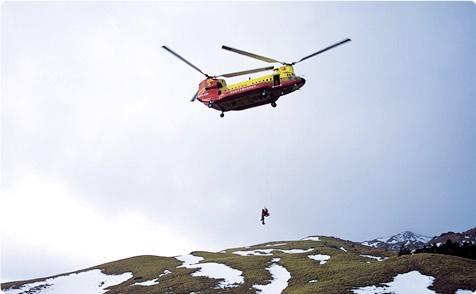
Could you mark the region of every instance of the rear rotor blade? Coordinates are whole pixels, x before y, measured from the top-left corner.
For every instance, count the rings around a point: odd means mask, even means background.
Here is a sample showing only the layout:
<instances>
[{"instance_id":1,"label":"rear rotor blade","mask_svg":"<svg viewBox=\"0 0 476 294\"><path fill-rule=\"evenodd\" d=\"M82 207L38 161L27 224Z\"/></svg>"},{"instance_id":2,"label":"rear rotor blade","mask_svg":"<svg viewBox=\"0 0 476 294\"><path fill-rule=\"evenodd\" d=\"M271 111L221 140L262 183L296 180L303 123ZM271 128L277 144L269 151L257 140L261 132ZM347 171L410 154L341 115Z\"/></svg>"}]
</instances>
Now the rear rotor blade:
<instances>
[{"instance_id":1,"label":"rear rotor blade","mask_svg":"<svg viewBox=\"0 0 476 294\"><path fill-rule=\"evenodd\" d=\"M274 59L259 55L241 50L233 48L224 45L223 44L222 49L226 50L243 55L260 60L265 62L272 63L283 63Z\"/></svg>"},{"instance_id":2,"label":"rear rotor blade","mask_svg":"<svg viewBox=\"0 0 476 294\"><path fill-rule=\"evenodd\" d=\"M237 72L225 74L219 75L218 76L224 77L228 78L242 75L259 72L274 69L274 67L272 66L268 66L270 67L266 67L249 70Z\"/></svg>"},{"instance_id":3,"label":"rear rotor blade","mask_svg":"<svg viewBox=\"0 0 476 294\"><path fill-rule=\"evenodd\" d=\"M181 60L196 70L204 75L208 78L210 76L200 70L199 68L194 65L178 54L169 48L164 45L164 46L161 47L163 48Z\"/></svg>"},{"instance_id":4,"label":"rear rotor blade","mask_svg":"<svg viewBox=\"0 0 476 294\"><path fill-rule=\"evenodd\" d=\"M299 61L291 63L293 64L293 65L300 62L310 58L326 51L336 47L352 40L350 39L349 38L342 41L330 46L318 51L299 60Z\"/></svg>"}]
</instances>

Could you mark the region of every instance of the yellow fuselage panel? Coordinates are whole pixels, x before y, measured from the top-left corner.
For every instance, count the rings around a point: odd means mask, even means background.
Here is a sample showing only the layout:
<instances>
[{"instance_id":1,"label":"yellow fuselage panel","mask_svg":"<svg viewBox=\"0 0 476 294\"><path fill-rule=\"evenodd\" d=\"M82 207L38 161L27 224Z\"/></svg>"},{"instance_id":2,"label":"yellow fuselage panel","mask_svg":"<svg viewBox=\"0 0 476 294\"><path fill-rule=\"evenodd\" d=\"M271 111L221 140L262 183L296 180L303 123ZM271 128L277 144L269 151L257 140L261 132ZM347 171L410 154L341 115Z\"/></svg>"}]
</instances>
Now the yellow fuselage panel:
<instances>
[{"instance_id":1,"label":"yellow fuselage panel","mask_svg":"<svg viewBox=\"0 0 476 294\"><path fill-rule=\"evenodd\" d=\"M226 91L236 90L241 88L250 86L256 84L266 82L273 82L273 78L274 76L279 74L281 80L289 79L289 78L294 76L294 71L292 66L290 65L285 65L280 67L273 70L273 74L263 76L251 79L241 82L233 84L228 85L224 84L222 90L222 92L228 92Z\"/></svg>"}]
</instances>

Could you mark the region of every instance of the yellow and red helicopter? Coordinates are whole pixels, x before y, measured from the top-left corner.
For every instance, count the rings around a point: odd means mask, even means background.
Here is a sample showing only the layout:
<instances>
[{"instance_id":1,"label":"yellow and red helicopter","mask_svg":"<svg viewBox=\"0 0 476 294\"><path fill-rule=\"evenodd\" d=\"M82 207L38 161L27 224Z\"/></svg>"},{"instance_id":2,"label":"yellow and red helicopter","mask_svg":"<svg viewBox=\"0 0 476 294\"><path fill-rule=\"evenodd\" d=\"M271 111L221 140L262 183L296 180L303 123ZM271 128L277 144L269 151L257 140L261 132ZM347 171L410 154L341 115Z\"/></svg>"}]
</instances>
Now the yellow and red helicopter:
<instances>
[{"instance_id":1,"label":"yellow and red helicopter","mask_svg":"<svg viewBox=\"0 0 476 294\"><path fill-rule=\"evenodd\" d=\"M192 102L197 99L209 107L221 111L220 117L224 117L224 112L234 110L242 110L267 104L271 104L272 107L276 107L276 101L282 96L300 89L305 83L305 79L299 76L295 75L293 66L298 63L345 43L351 41L351 39L346 39L337 43L304 57L297 61L289 63L280 61L267 57L237 49L226 46L222 46L223 49L263 61L269 63L279 63L283 65L276 68L272 66L212 76L207 74L178 54L166 46L161 46L166 50L205 76L207 78L200 83L198 90L191 100ZM274 70L271 74L254 78L241 82L227 85L226 81L220 77L227 78L259 72L268 70Z\"/></svg>"}]
</instances>

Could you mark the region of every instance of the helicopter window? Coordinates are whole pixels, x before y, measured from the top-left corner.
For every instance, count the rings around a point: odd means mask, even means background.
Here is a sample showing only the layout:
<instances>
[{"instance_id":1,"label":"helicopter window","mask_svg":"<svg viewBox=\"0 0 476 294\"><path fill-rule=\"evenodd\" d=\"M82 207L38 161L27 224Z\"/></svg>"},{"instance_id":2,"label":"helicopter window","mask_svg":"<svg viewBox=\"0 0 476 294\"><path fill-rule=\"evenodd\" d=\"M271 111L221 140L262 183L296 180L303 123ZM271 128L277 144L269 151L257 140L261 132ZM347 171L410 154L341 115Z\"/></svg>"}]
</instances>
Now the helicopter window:
<instances>
[{"instance_id":1,"label":"helicopter window","mask_svg":"<svg viewBox=\"0 0 476 294\"><path fill-rule=\"evenodd\" d=\"M207 87L204 89L208 90L215 89L219 87L216 85L212 85L214 86Z\"/></svg>"},{"instance_id":2,"label":"helicopter window","mask_svg":"<svg viewBox=\"0 0 476 294\"><path fill-rule=\"evenodd\" d=\"M217 84L218 88L222 88L222 85L219 81Z\"/></svg>"}]
</instances>

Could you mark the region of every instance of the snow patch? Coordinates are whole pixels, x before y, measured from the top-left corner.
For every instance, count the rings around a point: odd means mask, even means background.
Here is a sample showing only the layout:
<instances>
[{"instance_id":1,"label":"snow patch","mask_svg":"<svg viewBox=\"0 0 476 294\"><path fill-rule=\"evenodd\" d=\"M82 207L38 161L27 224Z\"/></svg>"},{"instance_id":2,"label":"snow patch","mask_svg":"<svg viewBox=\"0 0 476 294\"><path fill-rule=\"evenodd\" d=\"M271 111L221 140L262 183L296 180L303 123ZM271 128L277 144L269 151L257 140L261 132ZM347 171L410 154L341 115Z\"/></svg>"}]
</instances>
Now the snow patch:
<instances>
[{"instance_id":1,"label":"snow patch","mask_svg":"<svg viewBox=\"0 0 476 294\"><path fill-rule=\"evenodd\" d=\"M328 255L316 254L318 255L308 255L308 258L318 261L320 261L320 263L321 265L326 263L330 258L330 256Z\"/></svg>"},{"instance_id":2,"label":"snow patch","mask_svg":"<svg viewBox=\"0 0 476 294\"><path fill-rule=\"evenodd\" d=\"M316 280L311 280L307 283L316 283L318 281Z\"/></svg>"},{"instance_id":3,"label":"snow patch","mask_svg":"<svg viewBox=\"0 0 476 294\"><path fill-rule=\"evenodd\" d=\"M381 257L369 255L359 255L362 257L374 259L378 261L383 261L389 258L387 257Z\"/></svg>"},{"instance_id":4,"label":"snow patch","mask_svg":"<svg viewBox=\"0 0 476 294\"><path fill-rule=\"evenodd\" d=\"M178 267L195 268L200 269L192 274L192 276L202 276L214 279L221 279L225 280L219 283L218 288L236 287L243 283L244 279L241 271L232 268L226 265L217 263L198 263L205 258L187 254L189 255L177 256L176 258L184 263Z\"/></svg>"},{"instance_id":5,"label":"snow patch","mask_svg":"<svg viewBox=\"0 0 476 294\"><path fill-rule=\"evenodd\" d=\"M378 248L378 246L379 242L374 242L370 243L367 241L363 242L361 242L362 245L371 247Z\"/></svg>"},{"instance_id":6,"label":"snow patch","mask_svg":"<svg viewBox=\"0 0 476 294\"><path fill-rule=\"evenodd\" d=\"M130 286L151 286L159 284L159 280L158 279L155 279L151 280L142 282L138 282ZM168 270L164 270L164 272L163 273L159 275L159 278L172 273L172 272Z\"/></svg>"},{"instance_id":7,"label":"snow patch","mask_svg":"<svg viewBox=\"0 0 476 294\"><path fill-rule=\"evenodd\" d=\"M286 250L276 249L276 251L280 251L284 253L291 254L296 254L305 253L315 250L312 248L308 248L310 249L292 249Z\"/></svg>"},{"instance_id":8,"label":"snow patch","mask_svg":"<svg viewBox=\"0 0 476 294\"><path fill-rule=\"evenodd\" d=\"M155 278L155 280L151 280L143 282L136 283L130 286L151 286L159 284L159 280L158 282Z\"/></svg>"},{"instance_id":9,"label":"snow patch","mask_svg":"<svg viewBox=\"0 0 476 294\"><path fill-rule=\"evenodd\" d=\"M454 293L457 294L476 294L476 291L474 291L474 292L470 290L459 289Z\"/></svg>"},{"instance_id":10,"label":"snow patch","mask_svg":"<svg viewBox=\"0 0 476 294\"><path fill-rule=\"evenodd\" d=\"M320 241L319 237L317 236L312 236L310 237L308 237L301 240L305 241Z\"/></svg>"},{"instance_id":11,"label":"snow patch","mask_svg":"<svg viewBox=\"0 0 476 294\"><path fill-rule=\"evenodd\" d=\"M255 250L243 251L239 251L231 252L234 254L244 256L269 256L273 254L271 252L275 249L257 249Z\"/></svg>"},{"instance_id":12,"label":"snow patch","mask_svg":"<svg viewBox=\"0 0 476 294\"><path fill-rule=\"evenodd\" d=\"M266 244L265 246L269 247L274 246L280 246L287 245L287 243L279 243L275 244Z\"/></svg>"},{"instance_id":13,"label":"snow patch","mask_svg":"<svg viewBox=\"0 0 476 294\"><path fill-rule=\"evenodd\" d=\"M314 250L313 248L309 248L307 249L258 249L247 251L236 251L232 253L234 254L244 256L271 256L273 251L278 251L289 254L299 254L309 252Z\"/></svg>"},{"instance_id":14,"label":"snow patch","mask_svg":"<svg viewBox=\"0 0 476 294\"><path fill-rule=\"evenodd\" d=\"M263 285L253 285L253 288L257 289L260 293L265 294L269 294L280 293L288 286L288 282L292 275L287 271L287 269L277 263L273 263L272 265L266 268L271 274L273 278L269 284Z\"/></svg>"},{"instance_id":15,"label":"snow patch","mask_svg":"<svg viewBox=\"0 0 476 294\"><path fill-rule=\"evenodd\" d=\"M191 254L187 254L189 255L176 256L175 258L184 263L180 266L178 267L187 267L193 264L195 264L199 262L205 258L201 257L194 256Z\"/></svg>"},{"instance_id":16,"label":"snow patch","mask_svg":"<svg viewBox=\"0 0 476 294\"><path fill-rule=\"evenodd\" d=\"M200 270L196 272L192 273L192 276L201 276L208 277L214 279L224 279L224 281L220 282L218 287L223 289L227 287L236 287L243 283L244 279L241 271L232 268L228 266L223 264L213 263L204 263L200 264L196 264L192 265L186 268L199 268Z\"/></svg>"},{"instance_id":17,"label":"snow patch","mask_svg":"<svg viewBox=\"0 0 476 294\"><path fill-rule=\"evenodd\" d=\"M411 272L400 274L394 277L393 281L388 283L383 283L387 286L375 286L375 285L354 289L352 293L362 294L366 294L401 293L417 293L421 294L432 293L436 293L433 291L428 289L429 286L431 286L434 280L434 277L424 275L417 271L411 271Z\"/></svg>"},{"instance_id":18,"label":"snow patch","mask_svg":"<svg viewBox=\"0 0 476 294\"><path fill-rule=\"evenodd\" d=\"M72 294L95 293L105 293L107 288L111 286L117 285L133 277L132 273L128 272L120 275L107 275L102 273L99 269L89 271L71 274L54 278L50 278L43 281L26 284L18 289L3 289L4 293L9 294L32 293L38 293L42 292L49 293L59 293L57 294L66 293Z\"/></svg>"},{"instance_id":19,"label":"snow patch","mask_svg":"<svg viewBox=\"0 0 476 294\"><path fill-rule=\"evenodd\" d=\"M168 270L164 270L164 272L158 276L161 277L167 275L172 273L172 272Z\"/></svg>"},{"instance_id":20,"label":"snow patch","mask_svg":"<svg viewBox=\"0 0 476 294\"><path fill-rule=\"evenodd\" d=\"M349 252L343 247L340 247L341 250L345 252Z\"/></svg>"}]
</instances>

